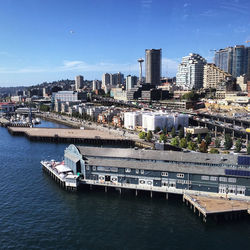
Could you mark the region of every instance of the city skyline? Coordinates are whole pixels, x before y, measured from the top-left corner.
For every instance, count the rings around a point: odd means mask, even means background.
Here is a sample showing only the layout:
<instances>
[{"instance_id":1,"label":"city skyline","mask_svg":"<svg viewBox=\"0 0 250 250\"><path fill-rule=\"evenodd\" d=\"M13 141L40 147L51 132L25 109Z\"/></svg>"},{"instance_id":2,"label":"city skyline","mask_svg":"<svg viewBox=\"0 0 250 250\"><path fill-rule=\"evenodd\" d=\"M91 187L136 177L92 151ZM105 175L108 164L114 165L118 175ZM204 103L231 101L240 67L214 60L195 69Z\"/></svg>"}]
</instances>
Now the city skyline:
<instances>
[{"instance_id":1,"label":"city skyline","mask_svg":"<svg viewBox=\"0 0 250 250\"><path fill-rule=\"evenodd\" d=\"M180 1L176 2L156 0L120 1L77 1L35 1L27 0L21 1L13 0L2 2L0 10L1 43L0 52L0 87L4 87L22 85L26 86L43 82L69 78L74 79L76 75L83 75L87 80L101 79L103 73L107 72L114 73L121 72L126 75L130 74L139 76L138 58L144 58L145 49L162 49L162 76L175 76L177 69L182 57L186 56L190 53L198 53L209 62L213 62L214 50L236 45L248 45L244 42L250 39L250 3L244 0L218 1L212 0L206 3L198 1ZM145 64L143 64L143 74L145 77Z\"/></svg>"}]
</instances>

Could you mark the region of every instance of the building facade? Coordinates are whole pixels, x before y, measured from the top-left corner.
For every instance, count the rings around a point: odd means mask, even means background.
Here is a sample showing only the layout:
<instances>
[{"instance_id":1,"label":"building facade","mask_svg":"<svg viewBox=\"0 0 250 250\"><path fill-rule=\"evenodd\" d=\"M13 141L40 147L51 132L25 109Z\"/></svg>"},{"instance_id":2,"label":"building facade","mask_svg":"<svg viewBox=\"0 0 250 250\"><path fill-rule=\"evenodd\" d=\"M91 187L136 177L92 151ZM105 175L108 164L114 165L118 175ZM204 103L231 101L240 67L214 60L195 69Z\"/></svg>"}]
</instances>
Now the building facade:
<instances>
[{"instance_id":1,"label":"building facade","mask_svg":"<svg viewBox=\"0 0 250 250\"><path fill-rule=\"evenodd\" d=\"M128 75L126 78L126 90L130 90L132 88L137 85L138 78L136 77L138 76L134 76Z\"/></svg>"},{"instance_id":2,"label":"building facade","mask_svg":"<svg viewBox=\"0 0 250 250\"><path fill-rule=\"evenodd\" d=\"M226 72L230 73L235 78L240 76L246 74L249 79L250 75L250 54L249 56L250 51L250 47L246 47L242 45L236 45L236 46L223 49L221 49L215 52L215 56L214 60L217 67L218 67Z\"/></svg>"},{"instance_id":3,"label":"building facade","mask_svg":"<svg viewBox=\"0 0 250 250\"><path fill-rule=\"evenodd\" d=\"M83 83L84 79L83 76L79 75L75 77L75 90L78 91L83 88Z\"/></svg>"},{"instance_id":4,"label":"building facade","mask_svg":"<svg viewBox=\"0 0 250 250\"><path fill-rule=\"evenodd\" d=\"M210 63L209 63L204 66L204 80L203 87L206 89L212 88L216 89L219 83L224 82L231 80L232 80L232 76L228 73L222 70L214 64Z\"/></svg>"},{"instance_id":5,"label":"building facade","mask_svg":"<svg viewBox=\"0 0 250 250\"><path fill-rule=\"evenodd\" d=\"M239 198L239 199L245 199L250 197L250 156L226 155L220 155L200 153L188 153L169 151L141 150L114 148L106 148L84 147L71 145L65 150L64 159L65 165L71 169L74 174L81 174L81 184L112 186L111 187L153 191L180 194L198 194Z\"/></svg>"},{"instance_id":6,"label":"building facade","mask_svg":"<svg viewBox=\"0 0 250 250\"><path fill-rule=\"evenodd\" d=\"M182 58L182 62L180 63L178 67L178 71L176 77L176 85L180 88L186 90L199 89L203 87L203 81L204 67L206 63L206 60L198 54L196 54L190 53L189 56L186 56Z\"/></svg>"},{"instance_id":7,"label":"building facade","mask_svg":"<svg viewBox=\"0 0 250 250\"><path fill-rule=\"evenodd\" d=\"M155 85L160 85L161 71L162 49L147 49L145 50L146 64L146 83L148 83L157 86Z\"/></svg>"}]
</instances>

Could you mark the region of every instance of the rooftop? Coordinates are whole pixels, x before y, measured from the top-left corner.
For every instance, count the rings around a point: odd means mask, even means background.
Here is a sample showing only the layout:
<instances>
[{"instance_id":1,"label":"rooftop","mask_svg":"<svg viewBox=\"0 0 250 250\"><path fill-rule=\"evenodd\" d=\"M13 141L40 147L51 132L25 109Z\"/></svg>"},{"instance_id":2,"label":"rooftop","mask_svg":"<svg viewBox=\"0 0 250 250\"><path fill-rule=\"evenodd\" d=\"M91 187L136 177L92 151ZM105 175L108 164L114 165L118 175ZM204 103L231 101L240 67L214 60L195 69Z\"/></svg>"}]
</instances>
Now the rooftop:
<instances>
[{"instance_id":1,"label":"rooftop","mask_svg":"<svg viewBox=\"0 0 250 250\"><path fill-rule=\"evenodd\" d=\"M89 147L77 146L81 154L88 157L104 157L113 159L117 158L117 160L122 158L129 159L155 160L160 161L169 161L188 162L193 163L216 164L216 165L220 164L237 165L237 155L221 155L201 153L185 152L166 151L146 150L137 149L139 150L132 149L114 148L103 148Z\"/></svg>"}]
</instances>

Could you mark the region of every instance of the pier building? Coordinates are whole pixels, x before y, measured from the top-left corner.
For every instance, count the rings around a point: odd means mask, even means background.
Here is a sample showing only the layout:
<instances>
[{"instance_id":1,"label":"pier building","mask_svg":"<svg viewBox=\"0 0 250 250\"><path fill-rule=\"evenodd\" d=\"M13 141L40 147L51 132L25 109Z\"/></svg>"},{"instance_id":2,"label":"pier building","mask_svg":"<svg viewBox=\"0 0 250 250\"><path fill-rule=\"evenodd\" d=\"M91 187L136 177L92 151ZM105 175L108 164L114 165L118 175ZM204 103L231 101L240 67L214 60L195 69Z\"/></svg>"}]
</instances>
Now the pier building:
<instances>
[{"instance_id":1,"label":"pier building","mask_svg":"<svg viewBox=\"0 0 250 250\"><path fill-rule=\"evenodd\" d=\"M152 192L158 192L179 194L196 195L208 195L228 198L230 197L240 199L250 199L250 157L246 156L230 155L216 155L200 153L190 153L167 151L141 150L131 149L109 148L86 147L71 145L65 149L64 161L66 166L72 169L73 173L81 176L80 180L80 184L96 185L108 187L115 187L121 190L124 188L129 189L150 191L152 196Z\"/></svg>"}]
</instances>

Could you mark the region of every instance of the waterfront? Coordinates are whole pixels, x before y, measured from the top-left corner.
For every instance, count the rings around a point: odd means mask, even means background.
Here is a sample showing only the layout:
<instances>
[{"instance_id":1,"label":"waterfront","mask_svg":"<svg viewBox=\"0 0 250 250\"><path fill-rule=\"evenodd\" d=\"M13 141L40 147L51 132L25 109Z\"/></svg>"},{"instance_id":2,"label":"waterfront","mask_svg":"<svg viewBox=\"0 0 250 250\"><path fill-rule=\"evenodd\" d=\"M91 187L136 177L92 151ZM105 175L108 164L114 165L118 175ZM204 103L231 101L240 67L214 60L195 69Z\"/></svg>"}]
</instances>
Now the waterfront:
<instances>
[{"instance_id":1,"label":"waterfront","mask_svg":"<svg viewBox=\"0 0 250 250\"><path fill-rule=\"evenodd\" d=\"M249 220L233 221L228 221L218 224L211 222L206 224L183 204L181 199L171 198L167 201L162 198L155 197L151 200L148 195L140 195L136 197L131 193L127 192L120 196L118 192L90 191L86 190L78 193L69 193L60 188L54 181L41 170L40 160L53 158L61 161L65 147L69 144L59 144L31 142L26 137L12 137L5 128L0 128L0 152L1 166L0 170L1 180L0 195L1 199L0 208L0 248L32 249L36 248L49 249L174 249L239 249L248 248L250 237L250 227ZM43 122L40 126L55 127L63 127L49 122Z\"/></svg>"}]
</instances>

